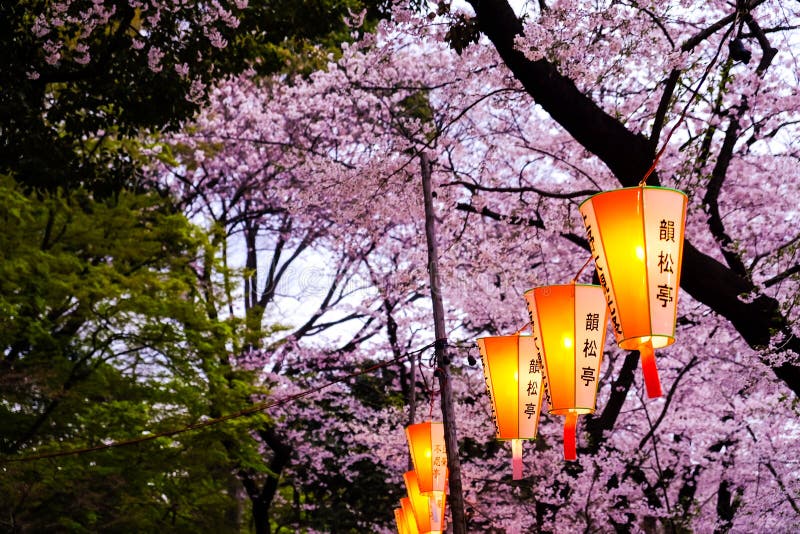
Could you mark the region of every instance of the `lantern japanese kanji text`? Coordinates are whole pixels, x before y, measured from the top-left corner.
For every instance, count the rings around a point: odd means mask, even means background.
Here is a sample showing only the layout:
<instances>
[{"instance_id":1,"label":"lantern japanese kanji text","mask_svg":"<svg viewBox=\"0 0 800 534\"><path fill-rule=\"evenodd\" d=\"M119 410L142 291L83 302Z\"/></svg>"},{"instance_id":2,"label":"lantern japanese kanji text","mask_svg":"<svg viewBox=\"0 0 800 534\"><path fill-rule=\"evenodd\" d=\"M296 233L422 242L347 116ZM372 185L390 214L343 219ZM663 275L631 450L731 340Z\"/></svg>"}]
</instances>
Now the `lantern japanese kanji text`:
<instances>
[{"instance_id":1,"label":"lantern japanese kanji text","mask_svg":"<svg viewBox=\"0 0 800 534\"><path fill-rule=\"evenodd\" d=\"M537 355L532 336L522 336L514 335L479 338L477 342L481 354L487 390L491 403L497 439L511 439L512 451L512 464L513 480L522 479L522 439L536 439L538 424L543 395L541 364Z\"/></svg>"},{"instance_id":2,"label":"lantern japanese kanji text","mask_svg":"<svg viewBox=\"0 0 800 534\"><path fill-rule=\"evenodd\" d=\"M682 257L687 198L681 191L659 187L640 186L600 193L586 200L580 207L597 273L609 307L612 327L618 345L623 349L640 351L643 372L648 396L652 398L662 395L653 349L664 347L674 342L678 294Z\"/></svg>"},{"instance_id":3,"label":"lantern japanese kanji text","mask_svg":"<svg viewBox=\"0 0 800 534\"><path fill-rule=\"evenodd\" d=\"M410 454L419 482L420 492L425 493L436 491L444 491L447 480L447 458L445 445L443 424L439 422L426 422L407 426L406 433Z\"/></svg>"},{"instance_id":4,"label":"lantern japanese kanji text","mask_svg":"<svg viewBox=\"0 0 800 534\"><path fill-rule=\"evenodd\" d=\"M597 285L570 284L540 287L527 291L525 295L531 319L534 347L542 363L547 396L550 407L549 413L566 416L564 431L564 455L567 460L576 460L576 428L578 415L594 413L600 366L602 361L608 310L602 289Z\"/></svg>"},{"instance_id":5,"label":"lantern japanese kanji text","mask_svg":"<svg viewBox=\"0 0 800 534\"><path fill-rule=\"evenodd\" d=\"M439 532L445 531L445 493L442 491L435 491L421 494L417 474L413 471L409 471L404 474L404 480L418 530L421 534Z\"/></svg>"}]
</instances>

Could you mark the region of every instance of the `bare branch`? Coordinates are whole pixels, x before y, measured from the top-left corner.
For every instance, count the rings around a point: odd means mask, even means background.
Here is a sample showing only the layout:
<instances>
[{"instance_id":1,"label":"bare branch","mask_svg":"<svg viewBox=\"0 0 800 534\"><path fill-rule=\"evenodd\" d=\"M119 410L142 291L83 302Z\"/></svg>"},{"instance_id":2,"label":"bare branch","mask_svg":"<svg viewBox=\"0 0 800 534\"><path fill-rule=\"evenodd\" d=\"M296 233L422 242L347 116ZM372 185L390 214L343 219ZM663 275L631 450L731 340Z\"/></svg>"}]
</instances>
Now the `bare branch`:
<instances>
[{"instance_id":1,"label":"bare branch","mask_svg":"<svg viewBox=\"0 0 800 534\"><path fill-rule=\"evenodd\" d=\"M441 184L445 186L459 185L463 186L472 192L478 191L508 193L516 193L531 192L547 198L568 199L593 195L600 191L594 190L583 190L565 193L560 193L545 191L532 186L512 187L489 187L460 180Z\"/></svg>"},{"instance_id":2,"label":"bare branch","mask_svg":"<svg viewBox=\"0 0 800 534\"><path fill-rule=\"evenodd\" d=\"M456 209L470 213L474 213L502 222L513 225L520 225L540 228L544 228L544 224L541 218L534 219L525 217L504 215L497 212L493 211L486 207L479 210L470 204L462 203L457 203Z\"/></svg>"},{"instance_id":3,"label":"bare branch","mask_svg":"<svg viewBox=\"0 0 800 534\"><path fill-rule=\"evenodd\" d=\"M698 359L695 355L690 360L680 371L673 382L663 404L661 412L646 435L640 440L639 449L643 448L647 441L655 432L663 420L673 399L679 383L682 378L698 363Z\"/></svg>"},{"instance_id":4,"label":"bare branch","mask_svg":"<svg viewBox=\"0 0 800 534\"><path fill-rule=\"evenodd\" d=\"M777 275L764 282L764 287L771 287L779 283L793 275L800 273L800 264L796 264L796 265Z\"/></svg>"}]
</instances>

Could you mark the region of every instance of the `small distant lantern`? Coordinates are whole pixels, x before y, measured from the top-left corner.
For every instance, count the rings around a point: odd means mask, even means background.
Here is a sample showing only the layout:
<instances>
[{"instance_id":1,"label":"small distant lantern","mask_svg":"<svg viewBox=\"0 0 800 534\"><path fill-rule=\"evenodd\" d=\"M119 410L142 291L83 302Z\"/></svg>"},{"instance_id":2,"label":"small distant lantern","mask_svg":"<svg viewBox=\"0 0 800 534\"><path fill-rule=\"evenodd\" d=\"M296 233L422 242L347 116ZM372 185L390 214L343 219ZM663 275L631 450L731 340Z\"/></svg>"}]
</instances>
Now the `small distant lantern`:
<instances>
[{"instance_id":1,"label":"small distant lantern","mask_svg":"<svg viewBox=\"0 0 800 534\"><path fill-rule=\"evenodd\" d=\"M576 428L578 415L594 413L599 374L602 360L608 311L602 288L598 286L571 283L566 285L546 286L527 291L525 295L531 319L534 347L542 363L547 396L551 414L566 416L564 431L564 456L566 460L576 460Z\"/></svg>"},{"instance_id":2,"label":"small distant lantern","mask_svg":"<svg viewBox=\"0 0 800 534\"><path fill-rule=\"evenodd\" d=\"M607 300L612 326L617 343L623 349L640 351L643 373L648 396L654 398L663 395L655 361L654 349L668 346L674 342L687 198L683 192L660 187L640 186L600 193L586 200L580 208L599 279Z\"/></svg>"},{"instance_id":3,"label":"small distant lantern","mask_svg":"<svg viewBox=\"0 0 800 534\"><path fill-rule=\"evenodd\" d=\"M543 396L543 374L532 336L514 335L479 338L477 342L481 354L487 391L490 398L497 439L511 440L512 452L512 471L514 480L521 480L523 471L522 458L522 441L536 438Z\"/></svg>"},{"instance_id":4,"label":"small distant lantern","mask_svg":"<svg viewBox=\"0 0 800 534\"><path fill-rule=\"evenodd\" d=\"M406 433L411 458L418 478L420 491L425 494L434 491L444 492L447 481L447 458L444 435L444 428L442 422L426 422L407 426Z\"/></svg>"},{"instance_id":5,"label":"small distant lantern","mask_svg":"<svg viewBox=\"0 0 800 534\"><path fill-rule=\"evenodd\" d=\"M421 493L417 475L414 471L409 471L404 474L404 480L418 530L421 534L432 533L439 533L444 531L446 527L445 520L445 508L446 504L444 491L436 491L425 493Z\"/></svg>"},{"instance_id":6,"label":"small distant lantern","mask_svg":"<svg viewBox=\"0 0 800 534\"><path fill-rule=\"evenodd\" d=\"M399 534L419 534L419 530L413 510L410 499L407 497L401 499L401 509L399 510L401 513L401 518L398 522L398 530ZM395 510L396 521L397 519L397 514L398 510ZM404 528L407 530L402 530Z\"/></svg>"},{"instance_id":7,"label":"small distant lantern","mask_svg":"<svg viewBox=\"0 0 800 534\"><path fill-rule=\"evenodd\" d=\"M402 508L395 508L394 511L395 521L398 533L399 534L409 534L408 525L404 514L403 513Z\"/></svg>"}]
</instances>

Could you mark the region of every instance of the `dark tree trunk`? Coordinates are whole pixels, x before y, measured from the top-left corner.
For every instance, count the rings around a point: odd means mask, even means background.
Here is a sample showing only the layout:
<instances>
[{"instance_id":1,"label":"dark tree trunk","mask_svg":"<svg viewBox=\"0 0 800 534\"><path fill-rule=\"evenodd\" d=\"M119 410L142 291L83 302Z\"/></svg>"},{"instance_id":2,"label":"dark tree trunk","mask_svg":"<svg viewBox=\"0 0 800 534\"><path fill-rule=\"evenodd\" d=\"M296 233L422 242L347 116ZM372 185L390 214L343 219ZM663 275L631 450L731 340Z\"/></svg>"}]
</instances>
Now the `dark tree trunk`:
<instances>
[{"instance_id":1,"label":"dark tree trunk","mask_svg":"<svg viewBox=\"0 0 800 534\"><path fill-rule=\"evenodd\" d=\"M572 81L558 72L554 65L543 59L531 61L513 46L515 36L522 33L522 26L506 0L469 0L475 10L480 30L492 41L504 62L536 102L579 143L603 161L623 186L637 186L654 159L654 143L643 136L632 132L616 119L605 112L578 89ZM790 327L776 300L760 293L746 277L699 250L687 241L685 245L681 286L693 297L721 316L729 320L749 346L756 350L764 349L776 333L782 334L787 341L782 347L800 356L800 339L791 335ZM785 363L772 367L773 371L796 395L800 395L800 367ZM658 183L657 175L652 174L650 183ZM749 296L745 301L743 295Z\"/></svg>"},{"instance_id":2,"label":"dark tree trunk","mask_svg":"<svg viewBox=\"0 0 800 534\"><path fill-rule=\"evenodd\" d=\"M273 456L269 466L269 476L260 486L255 474L248 471L239 471L239 477L251 501L253 519L256 534L270 534L271 530L269 519L269 513L272 502L277 492L279 480L282 472L290 461L292 449L277 434L273 428L269 427L263 430L259 431L259 435L273 451Z\"/></svg>"}]
</instances>

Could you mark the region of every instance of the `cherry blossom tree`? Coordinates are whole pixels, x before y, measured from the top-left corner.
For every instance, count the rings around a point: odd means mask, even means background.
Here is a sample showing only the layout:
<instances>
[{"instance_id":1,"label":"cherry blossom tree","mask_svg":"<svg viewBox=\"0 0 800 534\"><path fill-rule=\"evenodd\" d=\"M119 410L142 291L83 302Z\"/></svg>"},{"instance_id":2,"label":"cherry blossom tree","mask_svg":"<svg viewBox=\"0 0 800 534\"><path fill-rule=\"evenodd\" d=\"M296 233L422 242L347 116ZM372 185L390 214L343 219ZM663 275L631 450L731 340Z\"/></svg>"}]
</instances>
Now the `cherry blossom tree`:
<instances>
[{"instance_id":1,"label":"cherry blossom tree","mask_svg":"<svg viewBox=\"0 0 800 534\"><path fill-rule=\"evenodd\" d=\"M0 7L0 52L3 58L0 70L0 120L3 126L0 147L0 171L13 174L29 187L48 188L86 186L102 194L140 186L140 151L133 139L145 131L170 131L194 114L216 80L249 68L263 75L279 71L309 71L340 41L350 39L344 19L363 10L368 26L383 14L379 2L357 0L302 2L291 0L215 0L197 3L174 0L59 0L4 2Z\"/></svg>"},{"instance_id":2,"label":"cherry blossom tree","mask_svg":"<svg viewBox=\"0 0 800 534\"><path fill-rule=\"evenodd\" d=\"M154 157L146 168L149 181L213 235L221 253L197 263L200 285L211 295L221 284L224 304L208 311L238 328L228 354L216 355L231 371L215 387L254 402L341 382L269 413L251 429L262 458L237 465L235 473L250 502L255 530L389 530L407 464L402 427L409 422L438 418L430 350L417 352L432 342L420 166L428 161L433 182L451 367L448 378L455 394L469 531L726 531L789 530L800 514L796 465L798 369L798 213L792 193L798 190L798 6L773 0L628 2L540 1L516 13L505 0L476 0L463 5L393 6L390 20L365 33L355 12L350 21L353 36L314 73L269 75L257 68L221 79L210 88L208 103L176 133L146 138ZM566 464L561 457L560 422L545 413L537 440L526 446L526 478L512 481L506 446L495 440L481 369L469 364L476 336L512 333L527 323L523 292L534 286L570 281L590 254L577 206L595 192L638 184L665 146L648 181L686 190L690 201L676 343L659 356L666 396L646 400L636 355L606 344L596 412L579 427L579 461ZM61 41L56 7L37 24L55 52L79 66L99 33ZM197 26L209 45L234 26L232 6L206 12L181 5L189 22L217 13L215 20ZM155 74L174 57L131 45ZM239 370L257 370L259 391L241 385ZM355 371L392 360L392 365L346 380ZM147 19L155 36L161 22ZM100 29L103 13L91 11Z\"/></svg>"}]
</instances>

